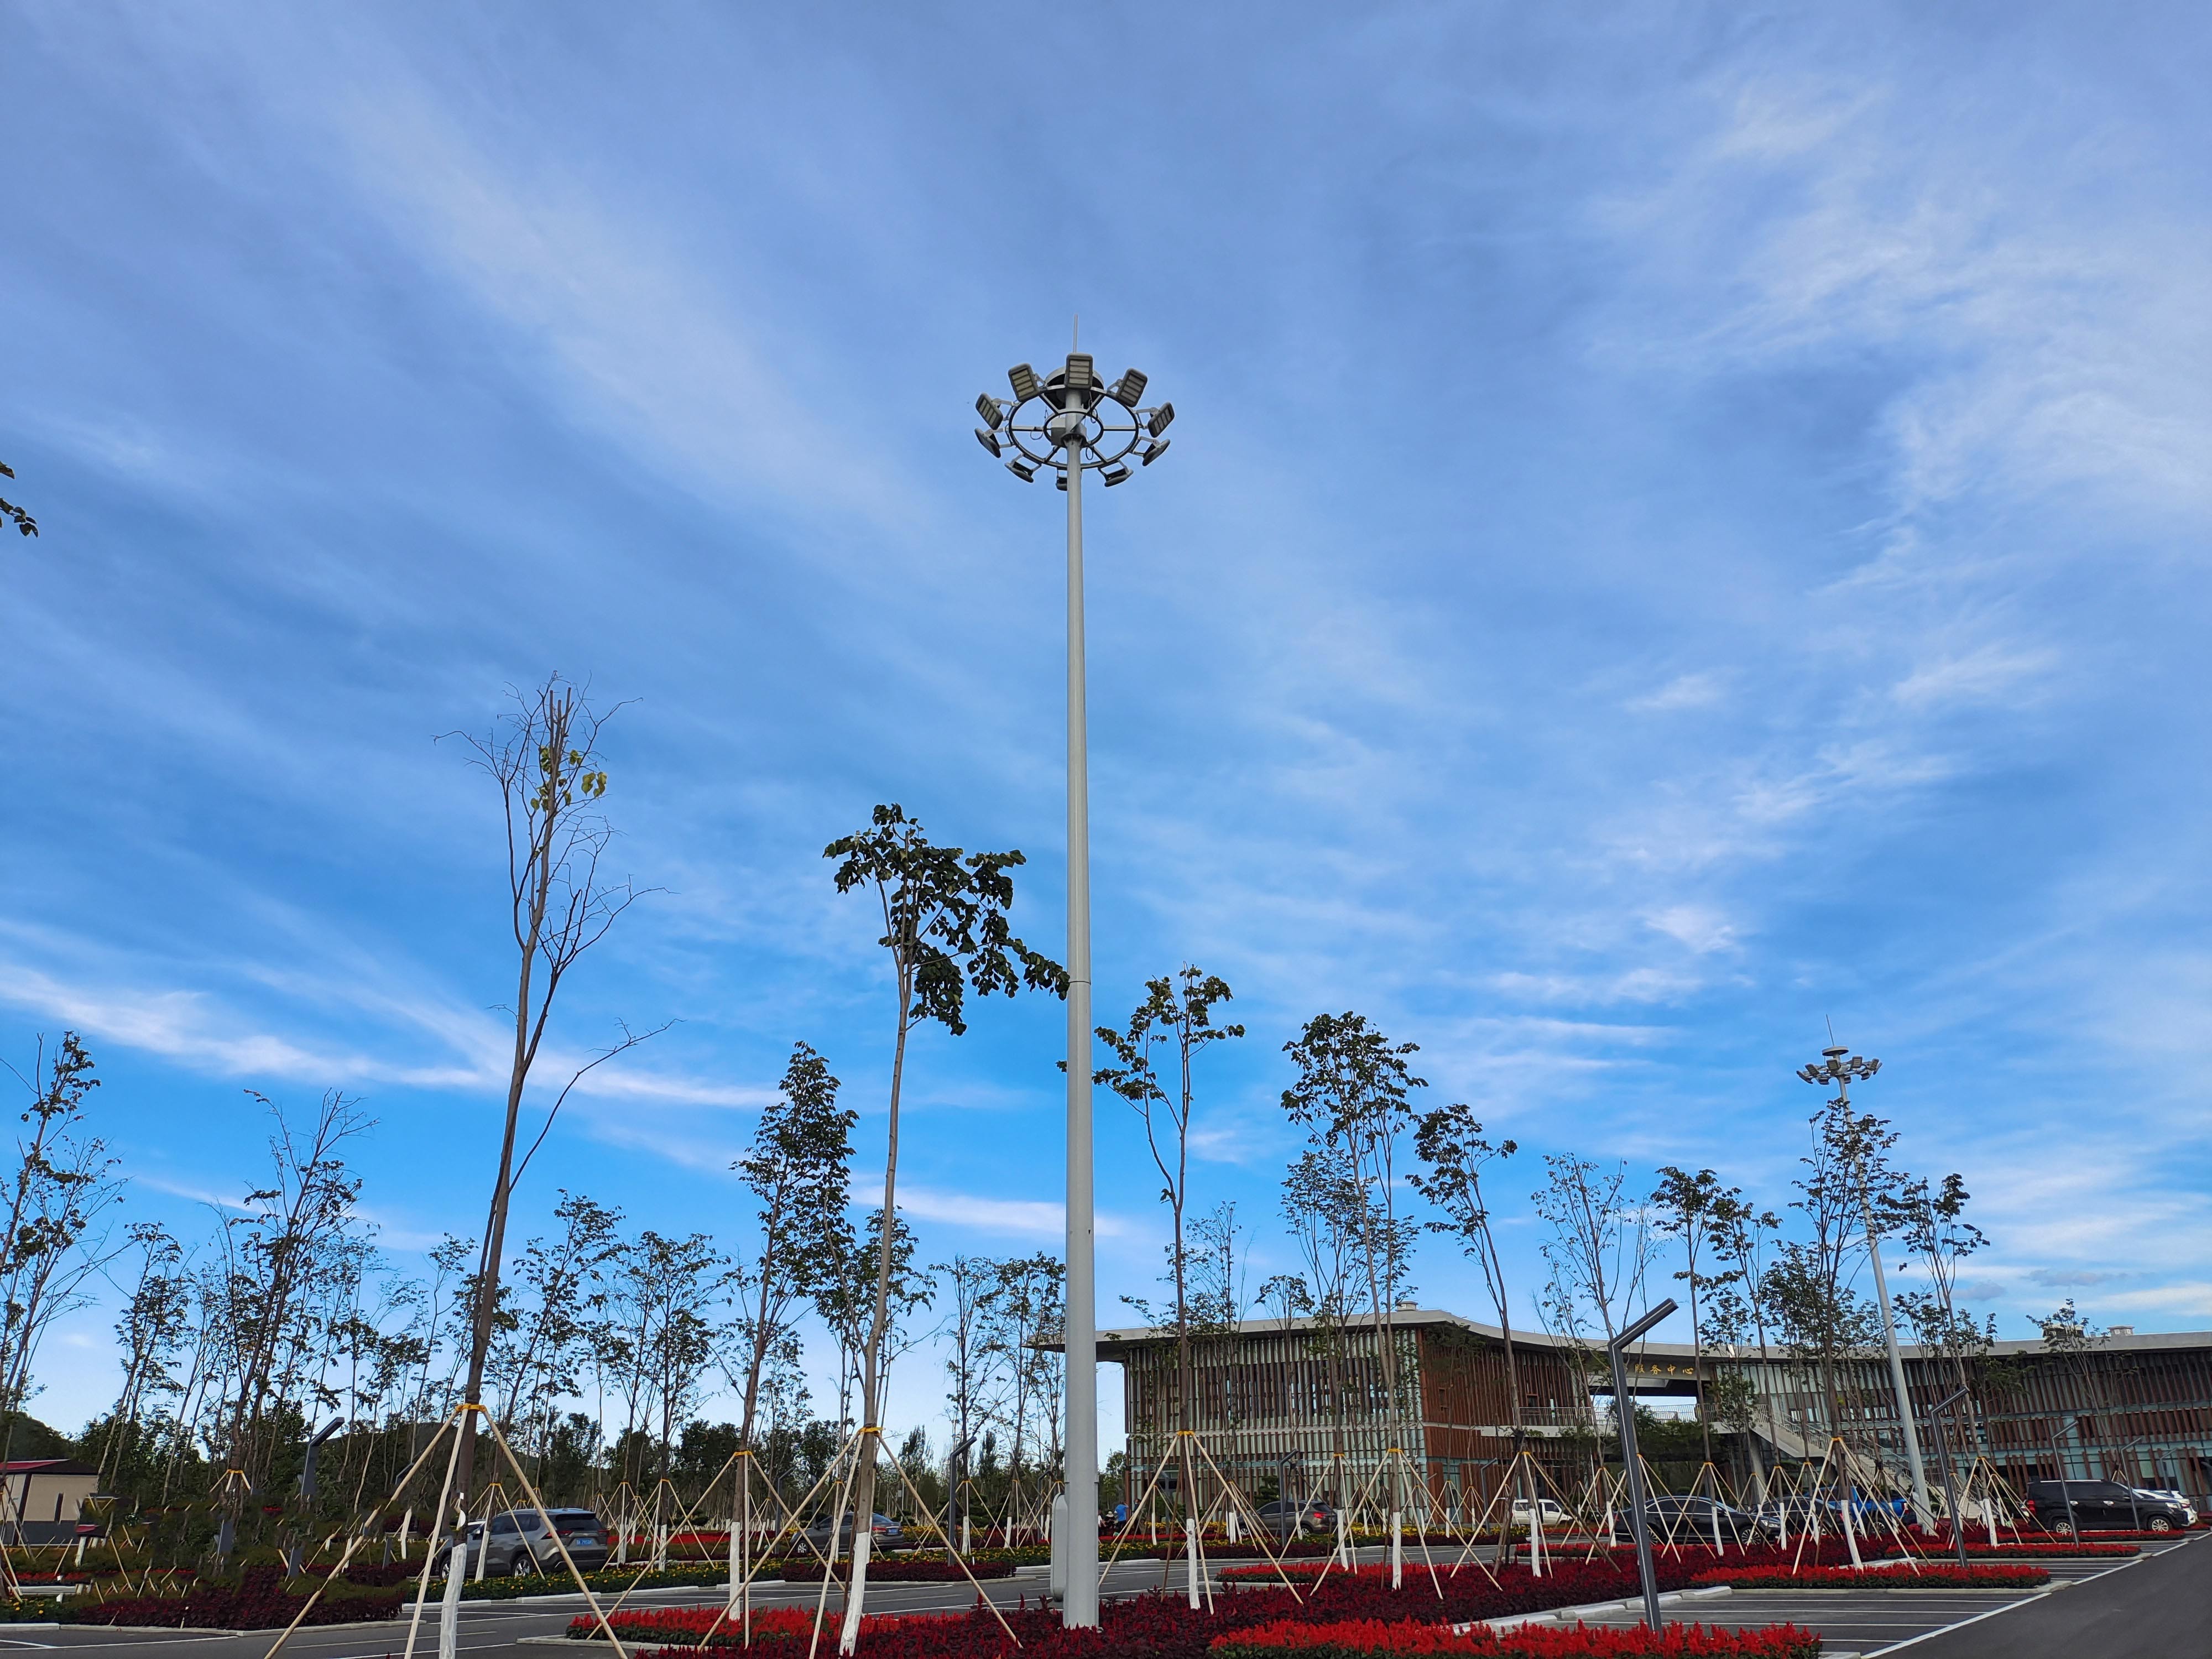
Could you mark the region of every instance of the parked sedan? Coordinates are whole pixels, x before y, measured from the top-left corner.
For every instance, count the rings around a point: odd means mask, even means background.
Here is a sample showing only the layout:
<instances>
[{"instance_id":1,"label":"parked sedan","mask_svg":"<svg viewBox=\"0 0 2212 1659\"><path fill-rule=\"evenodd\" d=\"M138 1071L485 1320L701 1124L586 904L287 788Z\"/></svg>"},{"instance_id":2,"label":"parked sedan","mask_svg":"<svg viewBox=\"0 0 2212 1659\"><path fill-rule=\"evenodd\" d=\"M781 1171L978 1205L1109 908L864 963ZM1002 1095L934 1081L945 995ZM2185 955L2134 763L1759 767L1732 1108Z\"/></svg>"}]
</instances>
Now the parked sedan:
<instances>
[{"instance_id":1,"label":"parked sedan","mask_svg":"<svg viewBox=\"0 0 2212 1659\"><path fill-rule=\"evenodd\" d=\"M1335 1513L1328 1504L1320 1500L1309 1500L1303 1506L1291 1500L1278 1498L1260 1505L1257 1512L1259 1518L1270 1532L1279 1532L1291 1526L1294 1519L1298 1526L1306 1531L1326 1531L1334 1528Z\"/></svg>"},{"instance_id":2,"label":"parked sedan","mask_svg":"<svg viewBox=\"0 0 2212 1659\"><path fill-rule=\"evenodd\" d=\"M1537 1512L1544 1527L1552 1527L1570 1524L1574 1518L1565 1508L1550 1498L1539 1498ZM1511 1502L1510 1511L1510 1525L1525 1528L1530 1522L1530 1510L1526 1498L1517 1498Z\"/></svg>"},{"instance_id":3,"label":"parked sedan","mask_svg":"<svg viewBox=\"0 0 2212 1659\"><path fill-rule=\"evenodd\" d=\"M466 1535L471 1547L470 1565L473 1573L478 1548L484 1550L484 1574L490 1577L562 1571L563 1549L580 1570L588 1572L603 1569L611 1556L605 1530L595 1512L585 1509L554 1509L543 1516L534 1510L505 1511L491 1518L487 1546L483 1522L471 1523ZM556 1548L544 1528L549 1516L561 1545Z\"/></svg>"},{"instance_id":4,"label":"parked sedan","mask_svg":"<svg viewBox=\"0 0 2212 1659\"><path fill-rule=\"evenodd\" d=\"M1668 1497L1648 1499L1644 1508L1647 1527L1655 1541L1686 1544L1711 1543L1717 1534L1720 1542L1742 1545L1765 1542L1780 1528L1757 1515L1701 1497ZM1633 1540L1631 1520L1625 1515L1616 1519L1614 1535L1616 1543Z\"/></svg>"}]
</instances>

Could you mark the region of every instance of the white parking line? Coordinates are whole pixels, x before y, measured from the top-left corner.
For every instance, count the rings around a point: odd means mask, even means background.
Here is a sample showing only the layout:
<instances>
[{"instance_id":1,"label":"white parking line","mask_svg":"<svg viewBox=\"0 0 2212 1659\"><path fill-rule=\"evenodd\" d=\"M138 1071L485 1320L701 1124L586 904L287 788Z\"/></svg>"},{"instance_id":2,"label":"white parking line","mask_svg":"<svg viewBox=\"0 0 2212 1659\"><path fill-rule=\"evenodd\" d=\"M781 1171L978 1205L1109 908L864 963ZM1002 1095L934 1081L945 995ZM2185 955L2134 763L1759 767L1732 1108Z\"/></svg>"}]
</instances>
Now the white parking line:
<instances>
[{"instance_id":1,"label":"white parking line","mask_svg":"<svg viewBox=\"0 0 2212 1659\"><path fill-rule=\"evenodd\" d=\"M2146 1553L2081 1577L2056 1579L2051 1587L2002 1607L1996 1607L1971 1618L1875 1650L1866 1659L1896 1652L1928 1639L2045 1600L2058 1589L2086 1584L2113 1572L2125 1571L2153 1557Z\"/></svg>"}]
</instances>

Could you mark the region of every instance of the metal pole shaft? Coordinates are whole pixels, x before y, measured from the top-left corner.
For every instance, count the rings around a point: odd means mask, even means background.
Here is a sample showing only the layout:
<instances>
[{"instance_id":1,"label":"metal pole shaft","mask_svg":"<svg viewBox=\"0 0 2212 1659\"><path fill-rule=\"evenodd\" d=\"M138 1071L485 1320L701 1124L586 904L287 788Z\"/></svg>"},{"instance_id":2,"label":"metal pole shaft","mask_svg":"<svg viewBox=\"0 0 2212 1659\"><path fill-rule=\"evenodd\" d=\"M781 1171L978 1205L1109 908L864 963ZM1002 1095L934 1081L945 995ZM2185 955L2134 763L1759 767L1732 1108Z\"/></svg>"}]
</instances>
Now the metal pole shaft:
<instances>
[{"instance_id":1,"label":"metal pole shaft","mask_svg":"<svg viewBox=\"0 0 2212 1659\"><path fill-rule=\"evenodd\" d=\"M1912 1486L1917 1525L1932 1527L1933 1516L1912 1404L1888 1297L1872 1207L1862 1161L1860 1172L1864 1223L1906 1458ZM1848 1116L1850 1109L1847 1083L1839 1082L1839 1097Z\"/></svg>"},{"instance_id":2,"label":"metal pole shaft","mask_svg":"<svg viewBox=\"0 0 2212 1659\"><path fill-rule=\"evenodd\" d=\"M1936 1437L1939 1464L1956 1554L1961 1571L1971 1571L1965 1535L1966 1521L1960 1509L1957 1493L1953 1479L1946 1429L1939 1413L1931 1421Z\"/></svg>"},{"instance_id":3,"label":"metal pole shaft","mask_svg":"<svg viewBox=\"0 0 2212 1659\"><path fill-rule=\"evenodd\" d=\"M1614 1387L1614 1406L1629 1492L1632 1525L1648 1627L1656 1633L1664 1627L1645 1512L1645 1494L1635 1437L1632 1401L1628 1390L1622 1348L1616 1343L1608 1346Z\"/></svg>"},{"instance_id":4,"label":"metal pole shaft","mask_svg":"<svg viewBox=\"0 0 2212 1659\"><path fill-rule=\"evenodd\" d=\"M1066 1438L1065 1444L1068 1577L1062 1615L1065 1627L1095 1627L1099 1624L1096 1350L1093 1234L1092 1037L1087 781L1086 692L1081 500L1082 438L1079 426L1067 445L1067 873L1066 1130ZM1070 393L1071 410L1080 402Z\"/></svg>"}]
</instances>

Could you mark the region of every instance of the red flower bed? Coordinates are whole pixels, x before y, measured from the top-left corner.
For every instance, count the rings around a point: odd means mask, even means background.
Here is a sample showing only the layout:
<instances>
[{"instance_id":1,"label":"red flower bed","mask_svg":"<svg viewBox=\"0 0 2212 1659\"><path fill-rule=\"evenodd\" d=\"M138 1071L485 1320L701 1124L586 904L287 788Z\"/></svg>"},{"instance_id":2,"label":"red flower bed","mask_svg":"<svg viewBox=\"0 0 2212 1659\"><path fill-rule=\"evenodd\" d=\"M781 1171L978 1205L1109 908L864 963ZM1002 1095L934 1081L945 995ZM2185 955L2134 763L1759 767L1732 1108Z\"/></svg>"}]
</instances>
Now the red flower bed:
<instances>
[{"instance_id":1,"label":"red flower bed","mask_svg":"<svg viewBox=\"0 0 2212 1659\"><path fill-rule=\"evenodd\" d=\"M149 1596L110 1600L72 1611L74 1623L196 1628L265 1629L288 1626L309 1601L307 1595L285 1593L281 1567L248 1568L240 1585L202 1584L183 1596ZM321 1597L307 1612L303 1623L313 1626L394 1618L398 1612L401 1594Z\"/></svg>"},{"instance_id":2,"label":"red flower bed","mask_svg":"<svg viewBox=\"0 0 2212 1659\"><path fill-rule=\"evenodd\" d=\"M370 1588L387 1588L416 1583L422 1577L422 1563L400 1561L380 1564L356 1563L349 1565L342 1577L343 1581L357 1586ZM442 1575L434 1569L431 1577L434 1587L442 1583Z\"/></svg>"},{"instance_id":3,"label":"red flower bed","mask_svg":"<svg viewBox=\"0 0 2212 1659\"><path fill-rule=\"evenodd\" d=\"M1480 1628L1456 1633L1449 1626L1413 1622L1346 1621L1319 1625L1287 1620L1213 1639L1210 1651L1214 1659L1271 1659L1295 1653L1302 1659L1362 1659L1370 1655L1467 1655L1529 1656L1529 1659L1698 1659L1707 1656L1746 1659L1818 1659L1820 1638L1788 1624L1748 1632L1698 1626L1671 1626L1657 1636L1647 1629L1528 1627L1499 1634Z\"/></svg>"},{"instance_id":4,"label":"red flower bed","mask_svg":"<svg viewBox=\"0 0 2212 1659\"><path fill-rule=\"evenodd\" d=\"M1024 1607L1006 1610L1005 1617L1024 1643L1020 1659L1207 1659L1208 1644L1218 1637L1275 1621L1469 1622L1586 1602L1621 1599L1638 1592L1632 1553L1621 1559L1567 1565L1538 1580L1520 1566L1500 1569L1498 1583L1471 1566L1455 1577L1442 1575L1442 1599L1425 1571L1409 1569L1403 1590L1393 1591L1382 1573L1333 1574L1319 1585L1306 1587L1303 1603L1286 1588L1254 1584L1219 1596L1212 1612L1190 1610L1179 1600L1151 1595L1113 1602L1103 1609L1103 1631L1066 1632L1056 1612ZM863 1627L860 1659L1013 1659L994 1614L981 1609L963 1615L870 1618ZM719 1608L659 1609L617 1617L617 1632L640 1640L698 1644ZM1686 1589L1711 1557L1656 1562L1662 1589ZM586 1617L573 1621L568 1634L587 1638L595 1628ZM711 1642L718 1649L731 1639L725 1626Z\"/></svg>"},{"instance_id":5,"label":"red flower bed","mask_svg":"<svg viewBox=\"0 0 2212 1659\"><path fill-rule=\"evenodd\" d=\"M1856 1571L1847 1566L1802 1567L1794 1572L1785 1565L1700 1572L1694 1581L1698 1585L1729 1583L1738 1589L1888 1589L2011 1588L2039 1585L2049 1582L2049 1571L2041 1567L1993 1564L1962 1569L1956 1565L1926 1562L1918 1566L1887 1563Z\"/></svg>"},{"instance_id":6,"label":"red flower bed","mask_svg":"<svg viewBox=\"0 0 2212 1659\"><path fill-rule=\"evenodd\" d=\"M870 1583L954 1583L1012 1577L1016 1565L1011 1560L972 1561L964 1573L958 1565L942 1558L906 1559L872 1558L867 1574ZM791 1560L763 1570L763 1577L774 1573L788 1582L818 1582L824 1573L822 1562L811 1559ZM849 1577L849 1559L838 1561L836 1578L842 1583Z\"/></svg>"},{"instance_id":7,"label":"red flower bed","mask_svg":"<svg viewBox=\"0 0 2212 1659\"><path fill-rule=\"evenodd\" d=\"M2100 1541L2117 1540L2172 1541L2205 1529L2210 1523L2202 1522L2188 1528L2160 1533L2145 1530L2083 1528L2083 1535ZM1999 1524L1998 1534L2001 1542L2008 1541L2014 1534L2029 1542L2048 1543L2066 1541L2065 1535L2034 1526L2013 1527ZM1948 1547L1949 1533L1946 1530L1931 1533L1916 1531L1911 1534L1917 1541L1928 1539L1934 1547ZM1967 1528L1970 1548L1978 1539L1986 1544L1987 1530L1976 1524Z\"/></svg>"},{"instance_id":8,"label":"red flower bed","mask_svg":"<svg viewBox=\"0 0 2212 1659\"><path fill-rule=\"evenodd\" d=\"M2139 1546L2123 1543L2054 1543L2038 1541L2019 1544L2002 1543L1995 1548L1970 1539L1966 1547L1970 1559L2100 1559L2134 1557L2141 1553ZM1914 1540L1916 1552L1924 1559L1940 1561L1949 1559L1955 1565L1955 1550L1948 1541ZM1880 1553L1891 1558L1903 1553L1893 1547Z\"/></svg>"}]
</instances>

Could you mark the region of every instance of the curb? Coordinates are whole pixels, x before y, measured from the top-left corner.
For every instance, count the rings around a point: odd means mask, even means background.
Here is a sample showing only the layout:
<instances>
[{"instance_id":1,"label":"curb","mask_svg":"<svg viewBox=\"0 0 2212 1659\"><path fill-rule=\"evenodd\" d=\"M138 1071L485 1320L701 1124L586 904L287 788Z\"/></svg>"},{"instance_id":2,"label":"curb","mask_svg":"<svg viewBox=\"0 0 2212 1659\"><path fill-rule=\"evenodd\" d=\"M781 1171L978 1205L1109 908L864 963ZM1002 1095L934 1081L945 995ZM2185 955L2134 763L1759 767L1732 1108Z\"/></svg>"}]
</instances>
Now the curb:
<instances>
[{"instance_id":1,"label":"curb","mask_svg":"<svg viewBox=\"0 0 2212 1659\"><path fill-rule=\"evenodd\" d=\"M1578 1620L1593 1614L1640 1610L1644 1604L1640 1596L1578 1605L1450 1626L1454 1634L1464 1634L1479 1626L1495 1632L1510 1631L1531 1624ZM1704 1601L1733 1595L1732 1586L1723 1585L1663 1593L1656 1599L1662 1607L1692 1601Z\"/></svg>"},{"instance_id":2,"label":"curb","mask_svg":"<svg viewBox=\"0 0 2212 1659\"><path fill-rule=\"evenodd\" d=\"M157 1633L213 1638L234 1638L256 1633L247 1631L175 1626L140 1626L116 1625L73 1623L70 1627L77 1629L118 1631L137 1633ZM60 1628L58 1624L40 1626L17 1625L0 1628ZM282 1626L269 1626L269 1630L281 1630ZM372 1621L383 1624L389 1620Z\"/></svg>"}]
</instances>

